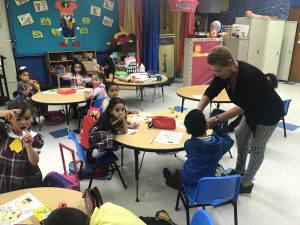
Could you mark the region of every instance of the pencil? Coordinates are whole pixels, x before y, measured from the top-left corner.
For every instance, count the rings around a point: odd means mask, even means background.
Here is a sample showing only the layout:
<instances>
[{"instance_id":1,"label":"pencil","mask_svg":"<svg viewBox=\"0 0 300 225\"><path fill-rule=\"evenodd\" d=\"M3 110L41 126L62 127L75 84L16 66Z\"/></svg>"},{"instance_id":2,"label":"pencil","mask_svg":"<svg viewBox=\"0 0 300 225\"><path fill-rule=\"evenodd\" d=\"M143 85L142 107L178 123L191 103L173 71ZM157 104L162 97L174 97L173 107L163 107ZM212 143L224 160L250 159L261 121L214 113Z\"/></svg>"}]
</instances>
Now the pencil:
<instances>
[{"instance_id":1,"label":"pencil","mask_svg":"<svg viewBox=\"0 0 300 225\"><path fill-rule=\"evenodd\" d=\"M119 119L115 121L111 124L113 125L120 121ZM125 115L126 116L128 113L125 114Z\"/></svg>"}]
</instances>

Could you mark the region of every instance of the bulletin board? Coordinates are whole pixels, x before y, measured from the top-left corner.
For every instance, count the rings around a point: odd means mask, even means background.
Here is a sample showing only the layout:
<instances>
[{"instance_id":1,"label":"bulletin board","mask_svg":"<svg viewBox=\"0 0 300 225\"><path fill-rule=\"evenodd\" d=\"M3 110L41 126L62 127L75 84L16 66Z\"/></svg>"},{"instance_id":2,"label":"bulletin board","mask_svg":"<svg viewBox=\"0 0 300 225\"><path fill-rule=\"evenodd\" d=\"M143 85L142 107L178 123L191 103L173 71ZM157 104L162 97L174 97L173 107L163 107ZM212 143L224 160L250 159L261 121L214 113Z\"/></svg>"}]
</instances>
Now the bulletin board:
<instances>
[{"instance_id":1,"label":"bulletin board","mask_svg":"<svg viewBox=\"0 0 300 225\"><path fill-rule=\"evenodd\" d=\"M92 49L98 51L105 51L109 50L109 46L107 46L107 42L111 40L114 34L118 32L117 11L117 0L71 0L67 1L53 0L5 0L8 7L8 16L10 25L11 37L14 41L15 47L15 53L17 57L28 56L35 56L44 55L45 52L52 51L71 51ZM68 4L68 5L61 4L61 2Z\"/></svg>"}]
</instances>

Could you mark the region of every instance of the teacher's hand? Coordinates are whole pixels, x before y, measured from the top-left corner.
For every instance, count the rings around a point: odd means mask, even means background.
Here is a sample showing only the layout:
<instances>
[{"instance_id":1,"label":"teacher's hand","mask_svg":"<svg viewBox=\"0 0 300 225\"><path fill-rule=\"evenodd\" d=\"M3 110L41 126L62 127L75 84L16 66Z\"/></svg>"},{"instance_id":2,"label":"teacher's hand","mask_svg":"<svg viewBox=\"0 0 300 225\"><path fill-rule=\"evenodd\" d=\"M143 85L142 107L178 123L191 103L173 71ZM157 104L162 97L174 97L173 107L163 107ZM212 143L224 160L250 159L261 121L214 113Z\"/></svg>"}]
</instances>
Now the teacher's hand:
<instances>
[{"instance_id":1,"label":"teacher's hand","mask_svg":"<svg viewBox=\"0 0 300 225\"><path fill-rule=\"evenodd\" d=\"M214 116L215 117L212 117L208 119L207 119L206 123L207 121L207 129L212 129L217 125L219 121L218 117Z\"/></svg>"}]
</instances>

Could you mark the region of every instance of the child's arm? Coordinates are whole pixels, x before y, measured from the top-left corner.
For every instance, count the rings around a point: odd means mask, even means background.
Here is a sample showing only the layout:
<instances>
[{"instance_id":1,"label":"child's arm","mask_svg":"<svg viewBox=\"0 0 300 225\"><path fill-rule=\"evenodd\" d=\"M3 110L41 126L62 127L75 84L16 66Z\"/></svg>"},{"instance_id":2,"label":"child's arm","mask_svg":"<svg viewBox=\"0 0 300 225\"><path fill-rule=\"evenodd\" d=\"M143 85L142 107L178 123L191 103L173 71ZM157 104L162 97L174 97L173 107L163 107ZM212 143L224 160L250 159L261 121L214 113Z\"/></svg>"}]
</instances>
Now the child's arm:
<instances>
[{"instance_id":1,"label":"child's arm","mask_svg":"<svg viewBox=\"0 0 300 225\"><path fill-rule=\"evenodd\" d=\"M39 154L33 149L32 144L34 140L31 134L27 131L24 131L27 133L24 133L22 140L23 140L25 148L26 149L29 162L33 165L37 165L39 161Z\"/></svg>"},{"instance_id":2,"label":"child's arm","mask_svg":"<svg viewBox=\"0 0 300 225\"><path fill-rule=\"evenodd\" d=\"M123 132L125 135L128 131L128 128L126 120L126 116L125 115L123 119L122 117Z\"/></svg>"},{"instance_id":3,"label":"child's arm","mask_svg":"<svg viewBox=\"0 0 300 225\"><path fill-rule=\"evenodd\" d=\"M226 152L228 152L230 150L234 143L233 139L226 133L222 130L224 129L220 129L220 130L217 134L220 138L220 140L222 144L222 148L220 153L222 157Z\"/></svg>"},{"instance_id":4,"label":"child's arm","mask_svg":"<svg viewBox=\"0 0 300 225\"><path fill-rule=\"evenodd\" d=\"M109 75L107 79L106 78L106 82L113 82L114 75L112 74L114 73L109 73Z\"/></svg>"},{"instance_id":5,"label":"child's arm","mask_svg":"<svg viewBox=\"0 0 300 225\"><path fill-rule=\"evenodd\" d=\"M68 73L64 75L63 74L62 79L66 80L70 80L77 79L71 74L73 73Z\"/></svg>"}]
</instances>

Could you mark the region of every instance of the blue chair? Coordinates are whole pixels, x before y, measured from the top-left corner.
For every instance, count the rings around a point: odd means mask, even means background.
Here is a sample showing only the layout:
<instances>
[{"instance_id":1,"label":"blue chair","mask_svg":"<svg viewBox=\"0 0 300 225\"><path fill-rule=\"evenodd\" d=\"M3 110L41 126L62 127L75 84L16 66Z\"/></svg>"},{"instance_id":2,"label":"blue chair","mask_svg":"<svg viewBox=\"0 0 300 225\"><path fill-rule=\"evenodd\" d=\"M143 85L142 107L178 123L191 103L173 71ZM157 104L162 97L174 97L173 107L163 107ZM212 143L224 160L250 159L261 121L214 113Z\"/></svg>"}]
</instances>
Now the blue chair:
<instances>
[{"instance_id":1,"label":"blue chair","mask_svg":"<svg viewBox=\"0 0 300 225\"><path fill-rule=\"evenodd\" d=\"M286 116L288 112L289 107L291 100L292 99L286 99L288 100L283 100L284 110L284 115L281 120L283 120L284 133L284 137L287 137L286 133L286 129L284 116Z\"/></svg>"},{"instance_id":2,"label":"blue chair","mask_svg":"<svg viewBox=\"0 0 300 225\"><path fill-rule=\"evenodd\" d=\"M205 210L199 209L201 210L197 210L192 219L191 224L192 225L214 225L214 223L209 213Z\"/></svg>"},{"instance_id":3,"label":"blue chair","mask_svg":"<svg viewBox=\"0 0 300 225\"><path fill-rule=\"evenodd\" d=\"M178 206L179 204L179 198L181 199L185 208L186 212L187 225L190 225L190 220L189 209L196 207L201 207L205 210L205 206L215 206L220 205L226 203L231 203L234 208L234 224L238 225L237 210L237 201L239 193L240 181L240 175L231 175L233 176L215 177L204 177L199 180L196 188L185 185L181 183L178 192L175 210L179 210Z\"/></svg>"},{"instance_id":4,"label":"blue chair","mask_svg":"<svg viewBox=\"0 0 300 225\"><path fill-rule=\"evenodd\" d=\"M76 153L79 158L87 167L91 173L88 189L90 189L95 175L96 175L95 170L96 168L100 166L109 165L111 169L110 171L117 171L120 178L125 189L127 188L118 166L115 162L119 159L118 158L113 152L109 151L104 151L100 153L99 154L96 159L96 162L93 164L91 164L87 161L86 152L84 148L78 141L76 136L74 132L70 131L69 134L70 139L74 142L76 150ZM81 163L80 171L81 171L82 165Z\"/></svg>"}]
</instances>

